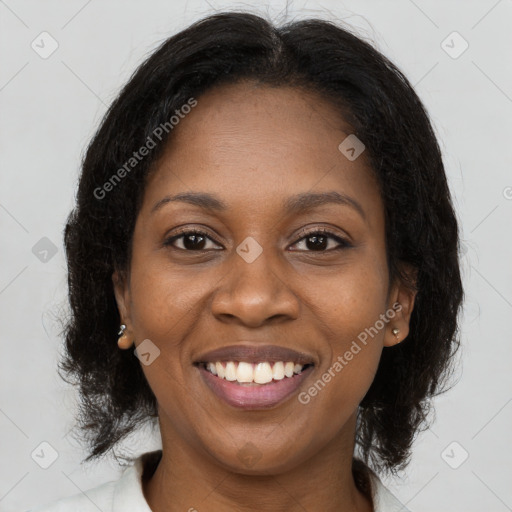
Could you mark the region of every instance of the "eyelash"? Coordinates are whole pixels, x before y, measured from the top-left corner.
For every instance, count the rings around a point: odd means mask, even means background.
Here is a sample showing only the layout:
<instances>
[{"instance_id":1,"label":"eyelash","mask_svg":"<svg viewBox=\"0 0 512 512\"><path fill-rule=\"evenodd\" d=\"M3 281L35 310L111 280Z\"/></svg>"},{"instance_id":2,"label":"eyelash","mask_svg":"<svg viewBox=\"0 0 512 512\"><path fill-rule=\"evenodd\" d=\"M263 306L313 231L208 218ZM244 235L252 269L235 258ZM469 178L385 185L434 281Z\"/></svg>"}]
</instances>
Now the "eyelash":
<instances>
[{"instance_id":1,"label":"eyelash","mask_svg":"<svg viewBox=\"0 0 512 512\"><path fill-rule=\"evenodd\" d=\"M308 237L319 235L326 236L336 241L340 245L332 249L328 249L320 251L296 251L299 252L313 252L324 253L332 251L345 249L353 246L347 240L339 236L324 228L320 228L312 231L303 230L298 236L300 237L293 245L294 245ZM174 249L187 252L196 252L207 251L208 249L195 250L197 251L178 248L173 246L174 241L188 235L192 234L202 236L214 242L215 244L220 245L205 232L194 228L187 228L168 238L164 242L164 246L168 246Z\"/></svg>"}]
</instances>

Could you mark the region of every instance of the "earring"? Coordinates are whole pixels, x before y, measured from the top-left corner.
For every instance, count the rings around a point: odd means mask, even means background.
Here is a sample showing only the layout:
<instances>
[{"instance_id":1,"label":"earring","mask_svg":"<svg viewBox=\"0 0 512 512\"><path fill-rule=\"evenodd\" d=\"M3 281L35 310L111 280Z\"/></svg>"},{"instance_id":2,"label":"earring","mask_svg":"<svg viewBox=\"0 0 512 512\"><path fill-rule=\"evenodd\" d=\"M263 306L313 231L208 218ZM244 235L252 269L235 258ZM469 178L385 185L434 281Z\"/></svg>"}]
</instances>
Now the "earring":
<instances>
[{"instance_id":1,"label":"earring","mask_svg":"<svg viewBox=\"0 0 512 512\"><path fill-rule=\"evenodd\" d=\"M120 349L129 349L133 342L134 341L130 341L125 333L126 327L128 327L124 324L120 324L120 330L118 333L119 338L118 341L118 345Z\"/></svg>"},{"instance_id":2,"label":"earring","mask_svg":"<svg viewBox=\"0 0 512 512\"><path fill-rule=\"evenodd\" d=\"M396 336L398 340L398 333L401 331L397 328L393 328L392 330L392 334Z\"/></svg>"}]
</instances>

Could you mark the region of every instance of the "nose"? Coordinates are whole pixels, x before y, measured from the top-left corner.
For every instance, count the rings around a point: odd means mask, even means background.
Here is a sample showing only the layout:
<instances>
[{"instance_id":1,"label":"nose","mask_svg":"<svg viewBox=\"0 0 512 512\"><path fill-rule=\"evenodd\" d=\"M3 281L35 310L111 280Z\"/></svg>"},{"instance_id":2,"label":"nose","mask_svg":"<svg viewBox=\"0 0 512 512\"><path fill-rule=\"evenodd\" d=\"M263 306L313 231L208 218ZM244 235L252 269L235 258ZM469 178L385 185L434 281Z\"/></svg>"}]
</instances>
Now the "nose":
<instances>
[{"instance_id":1,"label":"nose","mask_svg":"<svg viewBox=\"0 0 512 512\"><path fill-rule=\"evenodd\" d=\"M297 296L293 292L277 262L271 265L269 253L265 249L255 261L248 263L235 252L232 256L233 262L228 262L230 269L215 294L212 303L212 313L220 321L238 323L250 327L259 327L271 321L276 322L297 319L300 311L300 304Z\"/></svg>"}]
</instances>

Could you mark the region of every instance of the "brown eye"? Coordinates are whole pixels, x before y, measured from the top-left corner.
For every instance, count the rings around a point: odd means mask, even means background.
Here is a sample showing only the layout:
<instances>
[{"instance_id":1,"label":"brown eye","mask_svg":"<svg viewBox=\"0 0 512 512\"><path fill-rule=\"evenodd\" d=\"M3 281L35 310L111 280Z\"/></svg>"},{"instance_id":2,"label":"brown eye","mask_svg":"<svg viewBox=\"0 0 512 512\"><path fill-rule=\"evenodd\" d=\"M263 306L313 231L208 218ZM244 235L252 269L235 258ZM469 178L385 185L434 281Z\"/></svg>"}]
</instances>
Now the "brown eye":
<instances>
[{"instance_id":1,"label":"brown eye","mask_svg":"<svg viewBox=\"0 0 512 512\"><path fill-rule=\"evenodd\" d=\"M216 243L204 232L197 230L186 230L165 240L164 245L169 246L176 249L188 251L196 251L209 250L213 247L207 247L208 242ZM181 242L181 246L176 246L175 242Z\"/></svg>"},{"instance_id":2,"label":"brown eye","mask_svg":"<svg viewBox=\"0 0 512 512\"><path fill-rule=\"evenodd\" d=\"M303 250L317 252L324 252L352 247L350 243L344 239L327 230L317 230L308 233L293 245L296 245L304 241L305 245L305 249L299 249L299 252ZM334 247L328 245L330 241L334 242Z\"/></svg>"}]
</instances>

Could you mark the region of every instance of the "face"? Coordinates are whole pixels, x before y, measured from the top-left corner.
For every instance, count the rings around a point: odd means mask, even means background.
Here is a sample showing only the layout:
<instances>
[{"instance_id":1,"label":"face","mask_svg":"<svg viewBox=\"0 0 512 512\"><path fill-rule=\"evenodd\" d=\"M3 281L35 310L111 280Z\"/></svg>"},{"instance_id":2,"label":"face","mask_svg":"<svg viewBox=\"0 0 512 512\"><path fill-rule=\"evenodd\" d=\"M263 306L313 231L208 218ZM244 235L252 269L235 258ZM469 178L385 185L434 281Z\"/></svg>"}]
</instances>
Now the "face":
<instances>
[{"instance_id":1,"label":"face","mask_svg":"<svg viewBox=\"0 0 512 512\"><path fill-rule=\"evenodd\" d=\"M353 439L355 414L374 377L383 348L406 338L414 296L398 283L390 284L385 249L384 206L364 153L350 161L337 147L352 131L321 96L286 87L274 88L244 84L218 87L199 98L197 106L173 129L173 138L149 179L134 231L132 261L126 279L116 272L113 277L120 315L136 345L148 339L151 364L141 366L158 402L162 437L180 444L212 462L241 473L278 473L294 467L342 438ZM202 363L221 363L227 369L227 361L247 362L259 358L259 380L277 367L268 384L243 384L223 379L207 371ZM280 378L279 362L301 357L276 353L275 348L297 350L309 364L298 376ZM250 350L234 350L233 354L205 357L209 351L237 345ZM187 193L189 199L173 200L169 197ZM262 354L258 349L274 346Z\"/></svg>"}]
</instances>

